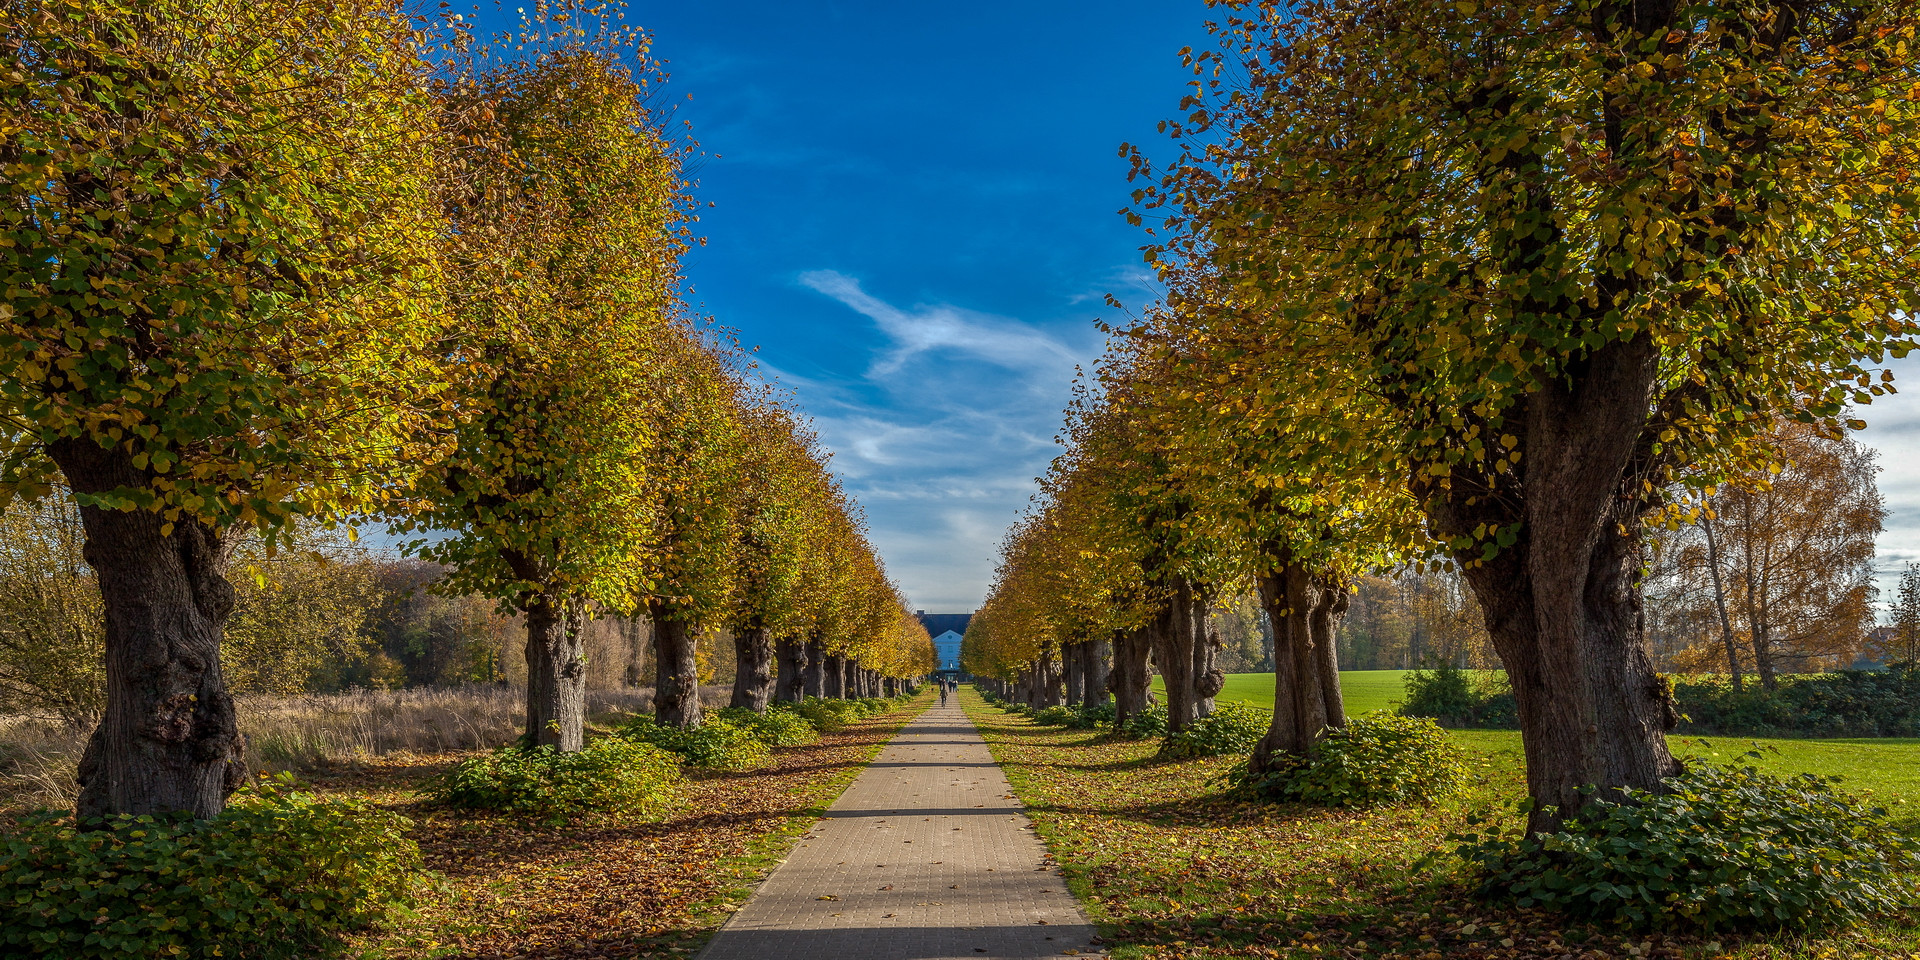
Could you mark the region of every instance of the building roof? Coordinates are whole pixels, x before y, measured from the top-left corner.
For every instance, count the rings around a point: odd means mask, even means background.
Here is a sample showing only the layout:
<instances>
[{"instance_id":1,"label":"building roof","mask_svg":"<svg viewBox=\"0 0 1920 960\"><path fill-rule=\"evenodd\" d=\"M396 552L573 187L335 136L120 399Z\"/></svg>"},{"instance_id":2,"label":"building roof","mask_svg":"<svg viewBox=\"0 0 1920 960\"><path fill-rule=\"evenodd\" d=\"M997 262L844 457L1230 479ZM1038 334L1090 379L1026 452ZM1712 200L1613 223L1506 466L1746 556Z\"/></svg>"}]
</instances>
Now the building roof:
<instances>
[{"instance_id":1,"label":"building roof","mask_svg":"<svg viewBox=\"0 0 1920 960\"><path fill-rule=\"evenodd\" d=\"M952 614L929 613L917 610L916 614L931 635L937 636L948 631L964 635L972 615L971 613Z\"/></svg>"}]
</instances>

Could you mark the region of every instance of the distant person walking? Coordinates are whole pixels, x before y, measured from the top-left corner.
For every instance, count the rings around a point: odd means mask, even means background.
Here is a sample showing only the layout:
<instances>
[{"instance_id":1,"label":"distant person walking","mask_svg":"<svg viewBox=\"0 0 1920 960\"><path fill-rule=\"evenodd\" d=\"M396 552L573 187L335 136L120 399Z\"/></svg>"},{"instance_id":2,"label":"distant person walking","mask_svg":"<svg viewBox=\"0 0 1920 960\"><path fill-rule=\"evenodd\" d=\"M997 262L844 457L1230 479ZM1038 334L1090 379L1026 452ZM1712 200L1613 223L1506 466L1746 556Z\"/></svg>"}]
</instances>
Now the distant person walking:
<instances>
[{"instance_id":1,"label":"distant person walking","mask_svg":"<svg viewBox=\"0 0 1920 960\"><path fill-rule=\"evenodd\" d=\"M943 707L947 705L948 701L949 690L948 683L944 680L939 683L940 702Z\"/></svg>"}]
</instances>

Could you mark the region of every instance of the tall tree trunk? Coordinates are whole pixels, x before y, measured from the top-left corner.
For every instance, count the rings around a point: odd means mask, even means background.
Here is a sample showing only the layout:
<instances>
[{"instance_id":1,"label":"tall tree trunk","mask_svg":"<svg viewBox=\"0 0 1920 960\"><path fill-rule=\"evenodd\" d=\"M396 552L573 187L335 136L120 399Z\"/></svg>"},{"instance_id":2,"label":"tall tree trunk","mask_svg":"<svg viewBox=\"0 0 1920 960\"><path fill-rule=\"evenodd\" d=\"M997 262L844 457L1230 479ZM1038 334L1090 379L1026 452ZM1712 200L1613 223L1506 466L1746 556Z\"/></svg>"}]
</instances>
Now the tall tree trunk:
<instances>
[{"instance_id":1,"label":"tall tree trunk","mask_svg":"<svg viewBox=\"0 0 1920 960\"><path fill-rule=\"evenodd\" d=\"M640 617L626 616L619 619L619 632L627 648L628 660L622 675L623 685L632 687L644 685L646 677L645 670L646 650L650 642L648 634L649 622Z\"/></svg>"},{"instance_id":2,"label":"tall tree trunk","mask_svg":"<svg viewBox=\"0 0 1920 960\"><path fill-rule=\"evenodd\" d=\"M1066 704L1071 707L1079 708L1085 705L1085 693L1084 659L1081 654L1085 643L1077 643L1062 646L1061 655L1066 692Z\"/></svg>"},{"instance_id":3,"label":"tall tree trunk","mask_svg":"<svg viewBox=\"0 0 1920 960\"><path fill-rule=\"evenodd\" d=\"M1316 674L1318 661L1311 655L1312 582L1309 570L1286 553L1273 570L1258 577L1257 585L1262 605L1266 610L1275 631L1274 673L1275 679L1274 708L1268 731L1256 745L1249 766L1255 773L1275 770L1305 759L1320 728L1316 715L1324 716L1324 708L1319 702L1321 688Z\"/></svg>"},{"instance_id":4,"label":"tall tree trunk","mask_svg":"<svg viewBox=\"0 0 1920 960\"><path fill-rule=\"evenodd\" d=\"M816 639L807 641L805 648L807 659L804 671L804 685L805 695L811 697L824 697L826 686L827 659L823 643Z\"/></svg>"},{"instance_id":5,"label":"tall tree trunk","mask_svg":"<svg viewBox=\"0 0 1920 960\"><path fill-rule=\"evenodd\" d=\"M804 643L793 637L784 637L775 642L775 651L777 662L776 689L778 699L791 703L798 703L805 698L805 671L807 662L807 649Z\"/></svg>"},{"instance_id":6,"label":"tall tree trunk","mask_svg":"<svg viewBox=\"0 0 1920 960\"><path fill-rule=\"evenodd\" d=\"M1089 708L1097 707L1107 702L1109 695L1108 672L1108 660L1111 644L1105 640L1083 642L1078 646L1082 664L1083 688L1084 694L1083 705Z\"/></svg>"},{"instance_id":7,"label":"tall tree trunk","mask_svg":"<svg viewBox=\"0 0 1920 960\"><path fill-rule=\"evenodd\" d=\"M1735 637L1728 610L1717 539L1711 517L1702 515L1701 524L1705 535L1715 603L1721 630L1721 638L1726 655L1733 688L1739 692L1743 686L1743 676Z\"/></svg>"},{"instance_id":8,"label":"tall tree trunk","mask_svg":"<svg viewBox=\"0 0 1920 960\"><path fill-rule=\"evenodd\" d=\"M1259 632L1263 659L1262 665L1265 670L1272 671L1275 662L1276 650L1275 629L1270 615L1263 604L1256 618Z\"/></svg>"},{"instance_id":9,"label":"tall tree trunk","mask_svg":"<svg viewBox=\"0 0 1920 960\"><path fill-rule=\"evenodd\" d=\"M1115 698L1117 729L1129 720L1144 713L1148 706L1151 680L1147 662L1151 647L1150 634L1145 628L1116 632L1112 641L1113 657L1108 686Z\"/></svg>"},{"instance_id":10,"label":"tall tree trunk","mask_svg":"<svg viewBox=\"0 0 1920 960\"><path fill-rule=\"evenodd\" d=\"M185 811L204 819L221 813L227 796L246 778L244 743L238 732L233 702L226 689L220 658L224 626L234 604L234 590L225 578L237 534L182 519L163 535L164 519L155 513L79 507L86 536L83 553L96 574L103 601L105 652L105 711L79 762L76 817L89 818ZM87 439L57 441L48 449L75 493L98 494L124 487L146 487L147 477L122 449L103 449Z\"/></svg>"},{"instance_id":11,"label":"tall tree trunk","mask_svg":"<svg viewBox=\"0 0 1920 960\"><path fill-rule=\"evenodd\" d=\"M840 699L845 697L845 661L842 656L835 654L826 654L824 658L823 671L823 696L830 698Z\"/></svg>"},{"instance_id":12,"label":"tall tree trunk","mask_svg":"<svg viewBox=\"0 0 1920 960\"><path fill-rule=\"evenodd\" d=\"M1476 529L1514 529L1516 541L1484 561L1476 547L1460 552L1464 577L1477 597L1515 694L1526 756L1532 831L1551 830L1589 801L1589 787L1612 799L1624 788L1657 790L1682 768L1668 750L1664 733L1678 721L1670 695L1644 648L1639 575L1644 479L1631 469L1652 456L1643 442L1657 354L1649 335L1606 345L1530 394L1510 426L1525 432L1523 466L1509 475L1457 472L1444 487L1434 478L1416 479L1415 487L1437 534L1471 538Z\"/></svg>"},{"instance_id":13,"label":"tall tree trunk","mask_svg":"<svg viewBox=\"0 0 1920 960\"><path fill-rule=\"evenodd\" d=\"M1777 683L1766 619L1761 611L1762 593L1756 581L1756 561L1753 555L1755 520L1752 513L1752 496L1742 496L1739 500L1745 513L1745 528L1748 535L1743 538L1743 565L1742 574L1746 589L1744 600L1749 631L1749 642L1755 656L1755 670L1765 690L1773 691Z\"/></svg>"},{"instance_id":14,"label":"tall tree trunk","mask_svg":"<svg viewBox=\"0 0 1920 960\"><path fill-rule=\"evenodd\" d=\"M1351 596L1345 583L1328 577L1321 582L1319 596L1309 625L1317 676L1321 689L1320 702L1324 710L1324 724L1326 728L1338 729L1346 725L1343 691L1340 682L1336 632L1350 605Z\"/></svg>"},{"instance_id":15,"label":"tall tree trunk","mask_svg":"<svg viewBox=\"0 0 1920 960\"><path fill-rule=\"evenodd\" d=\"M1330 577L1319 578L1283 548L1270 548L1277 559L1275 569L1257 580L1262 609L1275 628L1275 706L1269 731L1255 747L1249 767L1257 773L1277 769L1305 760L1315 742L1326 729L1345 726L1343 697L1339 684L1335 630L1349 603L1345 585Z\"/></svg>"},{"instance_id":16,"label":"tall tree trunk","mask_svg":"<svg viewBox=\"0 0 1920 960\"><path fill-rule=\"evenodd\" d=\"M1207 600L1204 591L1185 578L1178 578L1170 584L1167 599L1152 623L1153 654L1166 691L1169 731L1182 731L1194 721L1212 711L1214 696L1223 688L1224 676L1215 666L1216 638L1207 634L1205 627Z\"/></svg>"},{"instance_id":17,"label":"tall tree trunk","mask_svg":"<svg viewBox=\"0 0 1920 960\"><path fill-rule=\"evenodd\" d=\"M683 620L671 618L671 612L662 606L655 606L653 631L656 671L654 705L656 720L666 726L688 728L699 725L703 718L698 686L697 633L693 625Z\"/></svg>"},{"instance_id":18,"label":"tall tree trunk","mask_svg":"<svg viewBox=\"0 0 1920 960\"><path fill-rule=\"evenodd\" d=\"M1038 664L1038 674L1041 684L1039 705L1041 709L1063 705L1063 679L1056 647L1048 645L1043 647Z\"/></svg>"},{"instance_id":19,"label":"tall tree trunk","mask_svg":"<svg viewBox=\"0 0 1920 960\"><path fill-rule=\"evenodd\" d=\"M764 627L750 627L735 631L733 639L736 657L736 674L729 706L750 709L757 713L764 713L771 698L774 683L773 644L769 630Z\"/></svg>"},{"instance_id":20,"label":"tall tree trunk","mask_svg":"<svg viewBox=\"0 0 1920 960\"><path fill-rule=\"evenodd\" d=\"M585 663L581 633L586 607L581 601L570 601L548 594L532 594L522 602L526 625L527 705L523 741L528 747L549 746L562 753L579 751L584 744L585 696Z\"/></svg>"}]
</instances>

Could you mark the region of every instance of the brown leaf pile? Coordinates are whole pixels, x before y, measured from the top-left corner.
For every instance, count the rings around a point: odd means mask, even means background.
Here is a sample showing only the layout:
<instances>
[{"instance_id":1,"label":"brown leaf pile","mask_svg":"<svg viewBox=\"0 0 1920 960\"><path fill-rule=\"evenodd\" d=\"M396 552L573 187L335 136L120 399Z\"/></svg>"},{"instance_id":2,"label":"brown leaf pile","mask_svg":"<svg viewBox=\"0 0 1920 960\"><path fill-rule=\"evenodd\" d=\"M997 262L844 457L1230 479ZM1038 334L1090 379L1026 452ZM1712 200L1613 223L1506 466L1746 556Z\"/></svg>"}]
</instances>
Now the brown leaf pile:
<instances>
[{"instance_id":1,"label":"brown leaf pile","mask_svg":"<svg viewBox=\"0 0 1920 960\"><path fill-rule=\"evenodd\" d=\"M551 828L510 817L437 809L414 800L411 787L460 758L441 757L389 762L320 781L322 790L368 793L415 819L414 836L439 880L416 915L356 945L398 958L615 958L684 956L698 949L793 843L911 715L911 708L849 726L810 745L775 750L771 765L756 771L695 773L686 807L660 823L635 823L616 816Z\"/></svg>"}]
</instances>

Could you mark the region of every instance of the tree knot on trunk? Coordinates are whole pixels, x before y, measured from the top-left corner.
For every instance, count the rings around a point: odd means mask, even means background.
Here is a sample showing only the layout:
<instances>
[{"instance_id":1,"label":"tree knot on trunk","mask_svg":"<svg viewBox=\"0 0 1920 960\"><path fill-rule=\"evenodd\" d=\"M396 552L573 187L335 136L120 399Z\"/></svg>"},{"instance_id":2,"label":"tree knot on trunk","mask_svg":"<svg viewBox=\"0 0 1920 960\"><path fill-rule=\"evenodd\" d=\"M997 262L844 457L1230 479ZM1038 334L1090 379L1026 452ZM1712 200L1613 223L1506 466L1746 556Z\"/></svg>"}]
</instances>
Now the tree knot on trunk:
<instances>
[{"instance_id":1,"label":"tree knot on trunk","mask_svg":"<svg viewBox=\"0 0 1920 960\"><path fill-rule=\"evenodd\" d=\"M1198 678L1196 689L1200 696L1208 698L1214 697L1224 689L1225 675L1220 669L1216 668L1208 671Z\"/></svg>"},{"instance_id":2,"label":"tree knot on trunk","mask_svg":"<svg viewBox=\"0 0 1920 960\"><path fill-rule=\"evenodd\" d=\"M184 743L193 737L195 730L195 695L183 693L157 701L154 705L144 732L147 738L158 742L172 744Z\"/></svg>"}]
</instances>

